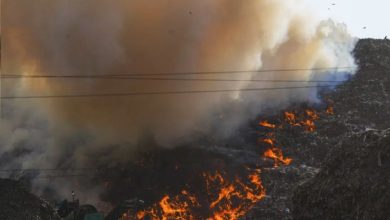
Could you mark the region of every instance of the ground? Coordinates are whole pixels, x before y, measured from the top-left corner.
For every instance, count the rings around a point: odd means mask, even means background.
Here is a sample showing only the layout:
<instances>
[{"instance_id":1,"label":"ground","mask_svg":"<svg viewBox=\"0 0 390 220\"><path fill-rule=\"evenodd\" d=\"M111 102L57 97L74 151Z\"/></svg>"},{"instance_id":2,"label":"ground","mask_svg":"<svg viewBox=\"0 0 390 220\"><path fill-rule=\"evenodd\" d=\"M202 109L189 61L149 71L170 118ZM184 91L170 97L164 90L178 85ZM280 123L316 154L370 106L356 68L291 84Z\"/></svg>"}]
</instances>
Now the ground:
<instances>
[{"instance_id":1,"label":"ground","mask_svg":"<svg viewBox=\"0 0 390 220\"><path fill-rule=\"evenodd\" d=\"M263 219L385 219L385 216L390 216L388 209L389 203L384 200L390 193L389 140L386 136L389 132L390 119L390 40L381 40L365 39L359 41L354 52L359 65L359 70L353 79L338 87L330 93L323 94L325 100L333 104L335 114L320 114L320 118L316 123L317 130L313 133L303 132L298 129L292 130L282 130L279 137L286 154L295 159L292 165L265 173L263 177L266 181L265 187L269 190L269 200L259 204L258 212L254 213L255 218L263 213L272 212ZM368 142L368 137L371 137L377 141ZM378 167L378 157L381 162L381 167ZM298 110L303 107L297 106Z\"/></svg>"},{"instance_id":2,"label":"ground","mask_svg":"<svg viewBox=\"0 0 390 220\"><path fill-rule=\"evenodd\" d=\"M25 185L20 182L4 179L0 179L0 219L5 220L59 220L55 214L54 210L50 206L47 202L29 192Z\"/></svg>"}]
</instances>

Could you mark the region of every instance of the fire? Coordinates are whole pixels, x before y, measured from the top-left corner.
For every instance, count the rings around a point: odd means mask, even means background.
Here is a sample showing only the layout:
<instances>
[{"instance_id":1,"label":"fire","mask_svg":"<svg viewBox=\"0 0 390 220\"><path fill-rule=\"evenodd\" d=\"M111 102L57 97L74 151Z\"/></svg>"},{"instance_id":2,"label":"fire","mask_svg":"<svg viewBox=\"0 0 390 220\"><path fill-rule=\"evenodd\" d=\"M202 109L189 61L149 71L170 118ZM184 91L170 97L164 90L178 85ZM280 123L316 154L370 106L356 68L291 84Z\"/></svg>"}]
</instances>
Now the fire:
<instances>
[{"instance_id":1,"label":"fire","mask_svg":"<svg viewBox=\"0 0 390 220\"><path fill-rule=\"evenodd\" d=\"M226 187L221 189L221 191L220 191L217 199L211 203L210 207L211 209L215 207L218 203L220 203L222 199L230 199L232 195L232 194L235 190L234 186L232 185L230 185Z\"/></svg>"},{"instance_id":2,"label":"fire","mask_svg":"<svg viewBox=\"0 0 390 220\"><path fill-rule=\"evenodd\" d=\"M286 122L293 126L301 126L305 127L306 131L310 132L314 132L316 128L315 124L314 122L319 119L319 116L316 111L307 109L306 111L305 109L305 116L298 117L292 112L284 112Z\"/></svg>"},{"instance_id":3,"label":"fire","mask_svg":"<svg viewBox=\"0 0 390 220\"><path fill-rule=\"evenodd\" d=\"M220 182L218 183L222 184L224 183L224 179L221 173L217 171L216 171L214 175L205 173L203 173L203 177L205 178L207 186L209 186L210 182Z\"/></svg>"},{"instance_id":4,"label":"fire","mask_svg":"<svg viewBox=\"0 0 390 220\"><path fill-rule=\"evenodd\" d=\"M285 118L288 123L295 126L300 126L300 124L298 123L296 123L297 118L295 114L292 112L284 112Z\"/></svg>"},{"instance_id":5,"label":"fire","mask_svg":"<svg viewBox=\"0 0 390 220\"><path fill-rule=\"evenodd\" d=\"M268 138L261 140L265 143L267 143L271 145L272 146L274 146L274 142L271 138Z\"/></svg>"},{"instance_id":6,"label":"fire","mask_svg":"<svg viewBox=\"0 0 390 220\"><path fill-rule=\"evenodd\" d=\"M315 131L316 127L314 122L319 119L319 117L316 111L312 110L306 110L305 112L308 118L309 119L303 120L302 119L301 123L306 129L306 131L313 132Z\"/></svg>"},{"instance_id":7,"label":"fire","mask_svg":"<svg viewBox=\"0 0 390 220\"><path fill-rule=\"evenodd\" d=\"M162 199L158 203L154 205L149 209L140 211L136 213L136 218L139 219L145 219L145 218L166 220L171 219L179 219L181 220L194 219L190 212L190 206L195 206L197 205L195 197L189 194L187 191L183 190L180 194L172 198L168 195L164 195Z\"/></svg>"},{"instance_id":8,"label":"fire","mask_svg":"<svg viewBox=\"0 0 390 220\"><path fill-rule=\"evenodd\" d=\"M142 219L146 216L146 212L144 211L140 211L136 214L137 216L136 215L137 219Z\"/></svg>"},{"instance_id":9,"label":"fire","mask_svg":"<svg viewBox=\"0 0 390 220\"><path fill-rule=\"evenodd\" d=\"M326 110L326 113L332 115L334 114L334 110L333 106L329 106Z\"/></svg>"},{"instance_id":10,"label":"fire","mask_svg":"<svg viewBox=\"0 0 390 220\"><path fill-rule=\"evenodd\" d=\"M264 156L270 158L274 159L275 163L275 167L277 167L279 163L281 163L285 165L289 165L292 161L292 159L290 158L286 158L284 157L281 149L277 148L270 148L272 149L268 149L264 154Z\"/></svg>"},{"instance_id":11,"label":"fire","mask_svg":"<svg viewBox=\"0 0 390 220\"><path fill-rule=\"evenodd\" d=\"M301 124L305 127L306 131L313 132L314 132L316 128L315 125L314 121L312 120L307 119L307 120L302 121Z\"/></svg>"},{"instance_id":12,"label":"fire","mask_svg":"<svg viewBox=\"0 0 390 220\"><path fill-rule=\"evenodd\" d=\"M274 160L274 166L277 167L278 167L279 163L281 163L285 165L289 165L292 161L292 159L290 158L286 158L284 157L281 149L276 147L275 144L275 140L274 140L271 138L266 138L262 140L263 142L268 144L272 147L269 149L268 149L264 152L264 156L268 158L270 158Z\"/></svg>"},{"instance_id":13,"label":"fire","mask_svg":"<svg viewBox=\"0 0 390 220\"><path fill-rule=\"evenodd\" d=\"M260 124L258 125L265 127L274 129L275 127L276 129L276 125L274 124L269 123L268 121L263 121L258 123Z\"/></svg>"},{"instance_id":14,"label":"fire","mask_svg":"<svg viewBox=\"0 0 390 220\"><path fill-rule=\"evenodd\" d=\"M307 110L305 111L307 115L308 116L313 120L318 120L319 118L319 117L316 111L312 110Z\"/></svg>"},{"instance_id":15,"label":"fire","mask_svg":"<svg viewBox=\"0 0 390 220\"><path fill-rule=\"evenodd\" d=\"M265 197L266 193L262 183L260 175L261 173L260 169L251 170L248 168L249 175L237 175L231 178L223 170L211 172L203 172L200 176L204 184L204 190L191 191L191 185L186 185L186 188L176 195L163 195L160 200L150 207L135 213L135 219L148 219L157 220L180 219L191 219L224 220L226 219L235 220L245 215L260 201ZM291 164L292 159L284 156L281 148L277 146L276 133L279 129L283 129L283 125L273 124L266 121L260 121L258 125L275 130L265 133L263 137L259 137L259 143L266 144L266 149L263 154L263 156L274 160L274 166L285 165ZM315 131L315 121L319 119L318 112L308 109L299 114L292 112L284 111L285 120L289 125L305 128L306 131L311 132ZM333 114L333 107L328 107L325 113ZM200 212L198 210L205 210Z\"/></svg>"},{"instance_id":16,"label":"fire","mask_svg":"<svg viewBox=\"0 0 390 220\"><path fill-rule=\"evenodd\" d=\"M188 212L187 207L188 209L188 204L185 202L179 202L174 201L170 202L169 203L170 197L166 195L162 199L159 203L163 213L164 213L164 215L163 219L169 217L174 217L177 219L187 219L184 217L191 217L186 214Z\"/></svg>"},{"instance_id":17,"label":"fire","mask_svg":"<svg viewBox=\"0 0 390 220\"><path fill-rule=\"evenodd\" d=\"M197 197L186 190L182 190L179 195L172 197L166 195L157 203L148 209L140 211L136 214L136 219L160 219L164 220L173 219L196 219L223 220L228 219L235 220L244 215L258 202L263 199L265 195L265 191L260 178L260 170L251 171L244 179L237 176L232 181L228 181L222 174L221 172L209 173L202 173L203 179L207 187L207 193L210 197L210 199L207 206L201 206ZM209 217L197 216L195 211L202 207L207 209L209 212Z\"/></svg>"},{"instance_id":18,"label":"fire","mask_svg":"<svg viewBox=\"0 0 390 220\"><path fill-rule=\"evenodd\" d=\"M218 220L231 219L233 220L245 215L254 205L265 197L265 191L260 178L260 172L261 171L257 170L248 176L249 183L245 183L237 177L235 179L233 183L228 184L221 188L216 199L211 203L210 208L216 210L211 217L207 219L211 220Z\"/></svg>"}]
</instances>

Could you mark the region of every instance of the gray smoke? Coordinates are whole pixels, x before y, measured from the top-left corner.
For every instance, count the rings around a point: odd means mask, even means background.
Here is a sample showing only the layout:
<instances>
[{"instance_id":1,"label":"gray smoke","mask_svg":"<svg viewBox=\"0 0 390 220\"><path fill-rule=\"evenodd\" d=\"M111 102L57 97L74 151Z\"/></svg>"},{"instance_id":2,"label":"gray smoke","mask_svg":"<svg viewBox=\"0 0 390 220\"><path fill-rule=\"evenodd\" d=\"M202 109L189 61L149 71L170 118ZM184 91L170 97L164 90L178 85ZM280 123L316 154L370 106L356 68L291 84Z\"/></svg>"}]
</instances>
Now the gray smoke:
<instances>
[{"instance_id":1,"label":"gray smoke","mask_svg":"<svg viewBox=\"0 0 390 220\"><path fill-rule=\"evenodd\" d=\"M62 1L42 0L2 0L2 74L45 75L87 75L138 74L177 72L281 69L308 69L356 66L351 54L355 41L348 33L345 26L331 21L316 22L299 0L248 0L244 3L233 0L198 1L178 0L147 1L143 0L118 0L114 2L107 0ZM222 138L231 135L238 126L266 108L280 108L296 101L317 101L317 88L288 90L199 94L60 99L1 100L3 105L0 133L0 155L10 157L7 163L0 163L1 167L19 167L23 168L67 166L80 167L88 165L93 154L94 159L108 164L132 159L134 149L143 148L136 143L149 132L161 146L171 147L191 141L195 133L212 134ZM334 71L309 71L228 74L224 75L177 75L176 78L189 77L193 78L301 80L306 82L298 83L221 82L187 81L154 81L111 79L3 79L1 90L3 96L111 93L236 89L268 87L315 86L320 84L306 81L312 80L344 80L346 75L354 73L354 69L341 69ZM18 151L23 151L15 157L9 155Z\"/></svg>"}]
</instances>

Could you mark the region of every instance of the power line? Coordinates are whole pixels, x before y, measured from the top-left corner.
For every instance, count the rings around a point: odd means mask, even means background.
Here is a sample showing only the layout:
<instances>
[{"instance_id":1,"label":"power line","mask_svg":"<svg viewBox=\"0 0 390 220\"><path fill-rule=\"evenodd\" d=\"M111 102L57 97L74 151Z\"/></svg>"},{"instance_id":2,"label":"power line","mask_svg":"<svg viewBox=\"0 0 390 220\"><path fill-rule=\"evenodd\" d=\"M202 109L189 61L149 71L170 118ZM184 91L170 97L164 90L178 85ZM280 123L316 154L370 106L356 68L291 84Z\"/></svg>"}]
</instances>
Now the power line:
<instances>
[{"instance_id":1,"label":"power line","mask_svg":"<svg viewBox=\"0 0 390 220\"><path fill-rule=\"evenodd\" d=\"M89 170L97 170L100 168L37 168L35 169L0 169L0 172L27 172L44 171L72 171Z\"/></svg>"},{"instance_id":2,"label":"power line","mask_svg":"<svg viewBox=\"0 0 390 220\"><path fill-rule=\"evenodd\" d=\"M0 172L4 174L9 173L21 172L25 174L27 174L33 172L37 172L41 173L47 171L54 172L52 174L40 175L32 177L30 178L37 179L47 179L58 178L79 177L92 177L96 175L96 174L89 172L92 171L98 171L102 169L100 168L36 168L34 169L1 169ZM118 168L104 168L104 170L118 170ZM65 174L55 174L59 172L55 172L53 171L60 171ZM87 173L74 172L75 171L82 171L80 172L90 171ZM66 174L67 170L68 171L73 171L73 173L70 173Z\"/></svg>"},{"instance_id":3,"label":"power line","mask_svg":"<svg viewBox=\"0 0 390 220\"><path fill-rule=\"evenodd\" d=\"M42 169L36 168L38 169L1 169L0 172L4 174L9 173L21 172L25 174L27 174L33 172L37 172L41 173L47 171L53 172L55 172L51 174L49 175L39 175L31 178L38 179L43 179L60 178L77 177L81 177L94 176L94 174L90 173L82 173L76 172L76 173L73 171L95 171L93 170L97 171L100 169L98 168L58 168ZM65 173L68 171L72 171L74 173L62 174L56 174L54 173L59 173L53 171L62 171L60 172Z\"/></svg>"},{"instance_id":4,"label":"power line","mask_svg":"<svg viewBox=\"0 0 390 220\"><path fill-rule=\"evenodd\" d=\"M95 175L89 174L71 174L69 175L56 175L40 176L35 177L32 179L44 179L61 178L78 177L92 177Z\"/></svg>"},{"instance_id":5,"label":"power line","mask_svg":"<svg viewBox=\"0 0 390 220\"><path fill-rule=\"evenodd\" d=\"M90 78L102 80L116 80L120 79L131 80L135 80L158 81L189 81L212 82L274 82L279 83L277 82L284 83L340 83L345 81L335 80L285 80L263 79L224 79L210 78L202 79L180 78L169 78L163 77L165 78L147 77L133 77L127 76L129 77L113 76L71 76L73 77L65 76L57 76L49 77L43 76L41 77L31 77L31 78L45 78L68 79L90 79ZM6 79L11 79L30 78L30 77L4 77Z\"/></svg>"},{"instance_id":6,"label":"power line","mask_svg":"<svg viewBox=\"0 0 390 220\"><path fill-rule=\"evenodd\" d=\"M95 175L91 174L70 174L68 175L54 175L40 176L32 177L32 179L45 179L62 178L79 177L92 177Z\"/></svg>"},{"instance_id":7,"label":"power line","mask_svg":"<svg viewBox=\"0 0 390 220\"><path fill-rule=\"evenodd\" d=\"M353 69L356 67L332 67L330 68L307 68L285 69L276 69L254 70L238 70L216 71L204 71L182 72L163 72L153 73L149 72L141 73L115 74L93 75L81 75L77 74L73 75L32 75L10 74L4 74L0 77L5 78L68 78L66 77L73 78L83 78L116 77L121 77L125 76L130 77L158 76L181 75L197 75L220 74L225 74L248 73L261 73L284 72L308 71L315 71L338 70L342 70Z\"/></svg>"},{"instance_id":8,"label":"power line","mask_svg":"<svg viewBox=\"0 0 390 220\"><path fill-rule=\"evenodd\" d=\"M95 171L108 170L117 170L120 168L112 168L104 167L106 168L98 167L88 167L86 168L30 168L22 169L24 168L14 169L0 169L0 172L4 173L17 172L53 172L57 171L61 172L76 171L92 171L97 170Z\"/></svg>"},{"instance_id":9,"label":"power line","mask_svg":"<svg viewBox=\"0 0 390 220\"><path fill-rule=\"evenodd\" d=\"M0 170L0 174L14 173L18 171L23 173L23 174L27 175L33 171L41 173L47 173L43 171L49 171L54 173L49 174L34 176L29 176L34 179L47 179L58 178L79 177L93 177L99 174L95 173L91 173L90 171L100 171L103 169L101 168L42 168L36 168L34 169L2 169ZM104 168L103 170L107 171L108 170L118 170L118 168ZM66 171L82 171L80 172L66 173ZM61 171L61 173L55 172L53 171ZM84 172L87 171L89 172ZM60 174L63 173L65 174Z\"/></svg>"},{"instance_id":10,"label":"power line","mask_svg":"<svg viewBox=\"0 0 390 220\"><path fill-rule=\"evenodd\" d=\"M301 89L322 88L326 88L336 86L336 84L332 85L309 86L287 87L278 87L258 88L236 89L209 90L204 90L182 91L171 91L149 92L140 92L118 93L112 93L90 94L86 94L54 95L50 95L28 96L4 96L0 97L2 99L37 99L60 98L76 98L99 97L120 97L131 96L154 95L168 95L191 94L214 93L240 92L250 92L261 91L284 90Z\"/></svg>"}]
</instances>

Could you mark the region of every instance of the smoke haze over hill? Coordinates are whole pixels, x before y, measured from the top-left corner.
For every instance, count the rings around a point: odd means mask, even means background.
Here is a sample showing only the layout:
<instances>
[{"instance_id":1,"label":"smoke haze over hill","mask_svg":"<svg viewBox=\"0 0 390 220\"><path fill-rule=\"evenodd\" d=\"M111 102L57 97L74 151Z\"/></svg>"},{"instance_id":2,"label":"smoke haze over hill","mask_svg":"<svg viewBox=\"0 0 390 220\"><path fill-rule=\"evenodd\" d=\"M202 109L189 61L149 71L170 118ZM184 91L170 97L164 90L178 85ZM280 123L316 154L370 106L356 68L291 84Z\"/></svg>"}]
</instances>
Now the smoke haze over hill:
<instances>
[{"instance_id":1,"label":"smoke haze over hill","mask_svg":"<svg viewBox=\"0 0 390 220\"><path fill-rule=\"evenodd\" d=\"M356 70L343 67L354 67L355 63L351 53L356 41L348 33L345 26L329 20L318 23L312 22L311 15L299 1L289 0L247 0L244 4L235 0L197 1L167 0L156 2L119 0L114 2L105 0L65 1L37 0L2 0L2 74L29 75L60 75L105 76L125 74L149 77L151 73L179 73L167 77L197 79L231 79L302 80L306 82L294 83L177 81L80 78L64 79L42 78L2 79L2 96L74 94L95 94L141 92L224 90L240 90L250 88L259 88L322 85L309 80L343 80ZM133 150L139 147L138 141L150 133L161 146L171 146L191 142L196 133L212 134L222 138L231 135L239 125L267 108L278 108L297 101L317 101L317 88L252 92L241 92L202 94L158 95L122 97L10 100L2 100L3 114L0 131L0 155L7 155L8 162L0 165L6 167L34 167L85 166L91 160L91 156L99 155L95 160L108 163L131 159ZM201 74L186 75L180 73L213 71L260 70L267 69L304 69L300 71L276 72L258 72L234 74L209 75ZM325 71L311 71L313 68L341 68ZM24 149L20 155L14 152L18 149Z\"/></svg>"}]
</instances>

